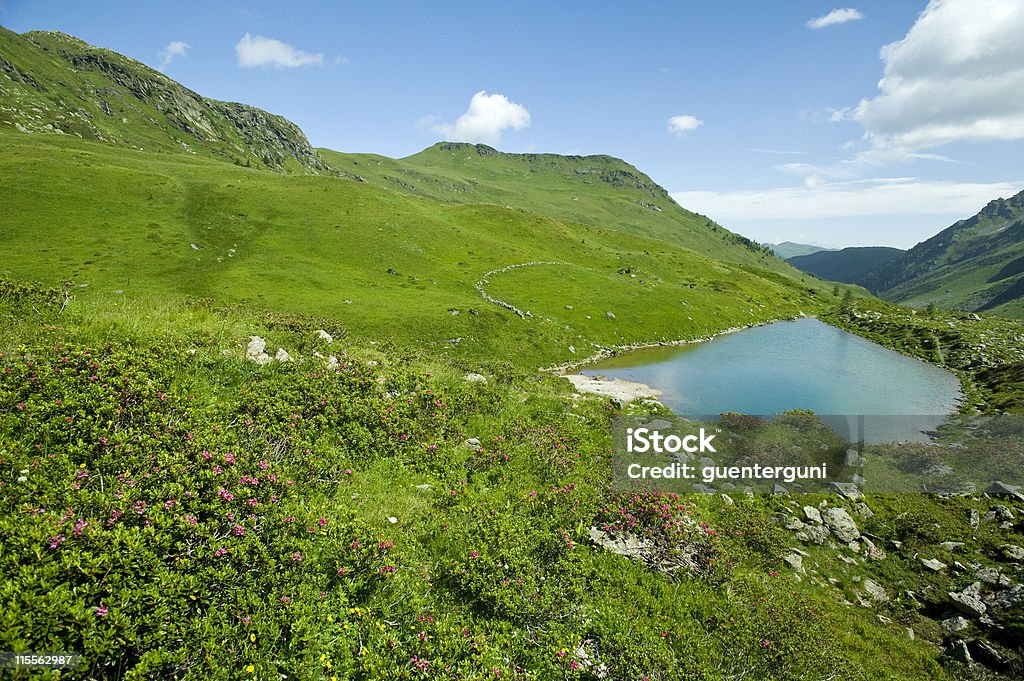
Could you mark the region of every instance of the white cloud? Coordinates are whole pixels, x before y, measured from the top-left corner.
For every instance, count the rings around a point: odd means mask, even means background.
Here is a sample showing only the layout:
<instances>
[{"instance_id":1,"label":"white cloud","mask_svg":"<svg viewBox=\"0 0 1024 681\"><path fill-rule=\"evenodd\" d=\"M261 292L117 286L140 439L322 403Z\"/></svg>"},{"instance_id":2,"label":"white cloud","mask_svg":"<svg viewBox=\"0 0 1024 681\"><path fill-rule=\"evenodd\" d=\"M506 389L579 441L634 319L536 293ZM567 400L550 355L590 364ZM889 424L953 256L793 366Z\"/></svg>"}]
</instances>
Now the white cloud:
<instances>
[{"instance_id":1,"label":"white cloud","mask_svg":"<svg viewBox=\"0 0 1024 681\"><path fill-rule=\"evenodd\" d=\"M806 24L810 29L817 30L828 26L846 23L852 21L864 19L864 15L856 9L850 8L844 8L840 9L835 9L825 15L809 20Z\"/></svg>"},{"instance_id":2,"label":"white cloud","mask_svg":"<svg viewBox=\"0 0 1024 681\"><path fill-rule=\"evenodd\" d=\"M324 63L324 57L322 53L310 54L297 49L290 45L275 39L246 33L235 47L239 67L246 68L258 67L293 68L308 65L319 65Z\"/></svg>"},{"instance_id":3,"label":"white cloud","mask_svg":"<svg viewBox=\"0 0 1024 681\"><path fill-rule=\"evenodd\" d=\"M808 176L803 186L767 189L718 192L710 191L673 192L672 197L681 205L690 210L705 214L727 225L739 221L755 221L863 217L893 215L971 215L997 196L1008 197L1019 192L1024 185L1011 183L966 183L923 181L912 178L877 178L847 182L826 183L817 176Z\"/></svg>"},{"instance_id":4,"label":"white cloud","mask_svg":"<svg viewBox=\"0 0 1024 681\"><path fill-rule=\"evenodd\" d=\"M804 151L761 148L754 147L746 149L751 152L778 155L798 155L803 156L808 154Z\"/></svg>"},{"instance_id":5,"label":"white cloud","mask_svg":"<svg viewBox=\"0 0 1024 681\"><path fill-rule=\"evenodd\" d=\"M848 115L862 125L875 153L908 152L942 146L957 141L1024 140L1024 23L1024 4L1019 0L932 0L903 39L885 46L879 52L885 68L877 96L863 100Z\"/></svg>"},{"instance_id":6,"label":"white cloud","mask_svg":"<svg viewBox=\"0 0 1024 681\"><path fill-rule=\"evenodd\" d=\"M167 46L158 52L158 57L160 61L158 69L162 70L166 69L176 57L185 57L188 49L190 49L190 45L182 41L171 41Z\"/></svg>"},{"instance_id":7,"label":"white cloud","mask_svg":"<svg viewBox=\"0 0 1024 681\"><path fill-rule=\"evenodd\" d=\"M499 143L504 130L518 130L530 126L531 119L528 110L520 104L511 101L503 94L490 94L482 90L472 96L468 109L452 124L444 124L433 126L432 130L445 136L447 140L495 145Z\"/></svg>"},{"instance_id":8,"label":"white cloud","mask_svg":"<svg viewBox=\"0 0 1024 681\"><path fill-rule=\"evenodd\" d=\"M673 134L678 135L683 135L688 132L694 130L703 125L704 121L691 115L676 115L668 119L668 131Z\"/></svg>"}]
</instances>

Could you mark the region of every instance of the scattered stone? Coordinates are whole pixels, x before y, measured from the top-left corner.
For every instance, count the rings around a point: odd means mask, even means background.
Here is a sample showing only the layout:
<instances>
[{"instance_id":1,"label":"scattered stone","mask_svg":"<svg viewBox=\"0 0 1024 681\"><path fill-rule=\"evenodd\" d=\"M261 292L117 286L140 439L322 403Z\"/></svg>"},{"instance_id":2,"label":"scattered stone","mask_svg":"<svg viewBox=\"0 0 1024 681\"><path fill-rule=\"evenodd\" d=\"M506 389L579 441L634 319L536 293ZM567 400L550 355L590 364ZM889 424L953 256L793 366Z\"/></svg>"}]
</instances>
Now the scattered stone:
<instances>
[{"instance_id":1,"label":"scattered stone","mask_svg":"<svg viewBox=\"0 0 1024 681\"><path fill-rule=\"evenodd\" d=\"M397 518L392 516L393 517L388 517L387 520L390 524L395 524L399 523Z\"/></svg>"},{"instance_id":2,"label":"scattered stone","mask_svg":"<svg viewBox=\"0 0 1024 681\"><path fill-rule=\"evenodd\" d=\"M479 439L475 437L466 440L465 442L466 446L473 448L477 448L481 446L481 443Z\"/></svg>"},{"instance_id":3,"label":"scattered stone","mask_svg":"<svg viewBox=\"0 0 1024 681\"><path fill-rule=\"evenodd\" d=\"M862 502L859 502L854 505L854 510L860 518L869 519L874 517L874 513L866 503Z\"/></svg>"},{"instance_id":4,"label":"scattered stone","mask_svg":"<svg viewBox=\"0 0 1024 681\"><path fill-rule=\"evenodd\" d=\"M962 640L958 640L953 642L948 651L949 655L960 662L971 663L972 659L966 643Z\"/></svg>"},{"instance_id":5,"label":"scattered stone","mask_svg":"<svg viewBox=\"0 0 1024 681\"><path fill-rule=\"evenodd\" d=\"M731 506L735 503L733 499L727 494L723 493L720 495L725 504Z\"/></svg>"},{"instance_id":6,"label":"scattered stone","mask_svg":"<svg viewBox=\"0 0 1024 681\"><path fill-rule=\"evenodd\" d=\"M1011 560L1024 561L1024 548L1010 544L1006 544L1001 547L1005 556Z\"/></svg>"},{"instance_id":7,"label":"scattered stone","mask_svg":"<svg viewBox=\"0 0 1024 681\"><path fill-rule=\"evenodd\" d=\"M823 545L828 538L829 534L828 529L822 525L805 525L805 527L795 533L794 537L803 542L818 545Z\"/></svg>"},{"instance_id":8,"label":"scattered stone","mask_svg":"<svg viewBox=\"0 0 1024 681\"><path fill-rule=\"evenodd\" d=\"M864 590L875 602L887 602L889 597L884 588L879 584L870 579L865 579L862 584Z\"/></svg>"},{"instance_id":9,"label":"scattered stone","mask_svg":"<svg viewBox=\"0 0 1024 681\"><path fill-rule=\"evenodd\" d=\"M621 536L617 536L592 526L589 531L589 537L594 543L622 556L632 559L645 559L649 555L653 548L652 544L628 533Z\"/></svg>"},{"instance_id":10,"label":"scattered stone","mask_svg":"<svg viewBox=\"0 0 1024 681\"><path fill-rule=\"evenodd\" d=\"M570 345L569 347L568 345L568 350L569 350L571 354L575 354L576 351L574 346Z\"/></svg>"},{"instance_id":11,"label":"scattered stone","mask_svg":"<svg viewBox=\"0 0 1024 681\"><path fill-rule=\"evenodd\" d=\"M420 490L423 491L432 491L433 489L432 485L428 483L423 483L425 484L416 485L415 488Z\"/></svg>"},{"instance_id":12,"label":"scattered stone","mask_svg":"<svg viewBox=\"0 0 1024 681\"><path fill-rule=\"evenodd\" d=\"M777 496L781 496L788 495L789 493L788 489L783 486L779 484L774 484L772 494Z\"/></svg>"},{"instance_id":13,"label":"scattered stone","mask_svg":"<svg viewBox=\"0 0 1024 681\"><path fill-rule=\"evenodd\" d=\"M969 524L972 529L976 529L980 523L980 516L979 512L975 509L968 509L967 514Z\"/></svg>"},{"instance_id":14,"label":"scattered stone","mask_svg":"<svg viewBox=\"0 0 1024 681\"><path fill-rule=\"evenodd\" d=\"M838 494L850 501L857 501L863 498L863 494L855 484L847 482L830 482L829 487Z\"/></svg>"},{"instance_id":15,"label":"scattered stone","mask_svg":"<svg viewBox=\"0 0 1024 681\"><path fill-rule=\"evenodd\" d=\"M987 606L972 590L973 585L960 592L948 592L949 597L952 605L965 614L972 617L981 617L987 610ZM980 589L980 584L977 583Z\"/></svg>"},{"instance_id":16,"label":"scattered stone","mask_svg":"<svg viewBox=\"0 0 1024 681\"><path fill-rule=\"evenodd\" d=\"M975 638L968 641L968 647L973 657L986 666L999 670L1003 669L1009 665L1009 658L1003 653L988 642L982 639Z\"/></svg>"},{"instance_id":17,"label":"scattered stone","mask_svg":"<svg viewBox=\"0 0 1024 681\"><path fill-rule=\"evenodd\" d=\"M963 547L965 543L961 542L947 541L948 542L943 542L939 545L950 552L954 551Z\"/></svg>"},{"instance_id":18,"label":"scattered stone","mask_svg":"<svg viewBox=\"0 0 1024 681\"><path fill-rule=\"evenodd\" d=\"M857 467L863 465L863 460L859 453L855 450L851 449L845 452L843 461L843 465L846 466Z\"/></svg>"},{"instance_id":19,"label":"scattered stone","mask_svg":"<svg viewBox=\"0 0 1024 681\"><path fill-rule=\"evenodd\" d=\"M845 545L856 540L860 537L860 533L855 523L845 509L834 507L826 509L822 514L824 524L829 528L834 536Z\"/></svg>"},{"instance_id":20,"label":"scattered stone","mask_svg":"<svg viewBox=\"0 0 1024 681\"><path fill-rule=\"evenodd\" d=\"M191 243L191 248L196 251L201 250L202 247L199 245L195 243Z\"/></svg>"},{"instance_id":21,"label":"scattered stone","mask_svg":"<svg viewBox=\"0 0 1024 681\"><path fill-rule=\"evenodd\" d=\"M330 371L335 369L340 365L338 360L335 356L331 355L327 359L327 367Z\"/></svg>"},{"instance_id":22,"label":"scattered stone","mask_svg":"<svg viewBox=\"0 0 1024 681\"><path fill-rule=\"evenodd\" d=\"M1024 494L1021 490L1021 487L1007 484L1000 481L996 481L986 490L989 495L1008 496L1020 501L1024 501Z\"/></svg>"},{"instance_id":23,"label":"scattered stone","mask_svg":"<svg viewBox=\"0 0 1024 681\"><path fill-rule=\"evenodd\" d=\"M862 535L861 540L865 547L865 557L871 560L876 561L885 559L887 554L883 549L879 547L869 538Z\"/></svg>"},{"instance_id":24,"label":"scattered stone","mask_svg":"<svg viewBox=\"0 0 1024 681\"><path fill-rule=\"evenodd\" d=\"M960 615L955 616L941 621L941 628L948 634L956 633L967 629L970 625L970 621Z\"/></svg>"},{"instance_id":25,"label":"scattered stone","mask_svg":"<svg viewBox=\"0 0 1024 681\"><path fill-rule=\"evenodd\" d=\"M266 341L258 336L251 336L246 349L246 358L260 365L265 365L273 360L265 351Z\"/></svg>"},{"instance_id":26,"label":"scattered stone","mask_svg":"<svg viewBox=\"0 0 1024 681\"><path fill-rule=\"evenodd\" d=\"M485 384L488 383L488 379L481 374L473 372L465 374L464 381L470 383L481 383Z\"/></svg>"},{"instance_id":27,"label":"scattered stone","mask_svg":"<svg viewBox=\"0 0 1024 681\"><path fill-rule=\"evenodd\" d=\"M811 506L803 506L803 512L806 519L808 521L816 523L822 523L822 518L819 510Z\"/></svg>"},{"instance_id":28,"label":"scattered stone","mask_svg":"<svg viewBox=\"0 0 1024 681\"><path fill-rule=\"evenodd\" d=\"M973 573L982 582L992 585L999 585L1002 580L1002 577L999 569L992 567L980 568Z\"/></svg>"},{"instance_id":29,"label":"scattered stone","mask_svg":"<svg viewBox=\"0 0 1024 681\"><path fill-rule=\"evenodd\" d=\"M289 362L293 360L288 353L282 348L278 348L278 349L275 355L275 359L280 362Z\"/></svg>"},{"instance_id":30,"label":"scattered stone","mask_svg":"<svg viewBox=\"0 0 1024 681\"><path fill-rule=\"evenodd\" d=\"M333 337L329 333L322 329L318 329L316 332L317 337L322 340L329 344L333 343Z\"/></svg>"},{"instance_id":31,"label":"scattered stone","mask_svg":"<svg viewBox=\"0 0 1024 681\"><path fill-rule=\"evenodd\" d=\"M1007 506L1000 504L993 506L993 510L995 519L1003 522L1010 521L1014 521L1014 514Z\"/></svg>"},{"instance_id":32,"label":"scattered stone","mask_svg":"<svg viewBox=\"0 0 1024 681\"><path fill-rule=\"evenodd\" d=\"M793 531L801 529L804 527L804 523L795 516L786 516L784 525L786 529L793 530Z\"/></svg>"},{"instance_id":33,"label":"scattered stone","mask_svg":"<svg viewBox=\"0 0 1024 681\"><path fill-rule=\"evenodd\" d=\"M922 558L921 561L922 564L929 569L935 572L940 572L946 569L948 566L940 561L936 559L926 559Z\"/></svg>"},{"instance_id":34,"label":"scattered stone","mask_svg":"<svg viewBox=\"0 0 1024 681\"><path fill-rule=\"evenodd\" d=\"M616 319L616 315L613 312L610 311L606 312L606 317L611 320L612 320Z\"/></svg>"},{"instance_id":35,"label":"scattered stone","mask_svg":"<svg viewBox=\"0 0 1024 681\"><path fill-rule=\"evenodd\" d=\"M1024 607L1024 585L1018 585L1011 588L998 592L988 599L990 607L994 610L1005 610L1016 609Z\"/></svg>"},{"instance_id":36,"label":"scattered stone","mask_svg":"<svg viewBox=\"0 0 1024 681\"><path fill-rule=\"evenodd\" d=\"M784 561L792 567L797 573L806 574L805 570L802 563L803 557L799 554L794 552L784 556Z\"/></svg>"}]
</instances>

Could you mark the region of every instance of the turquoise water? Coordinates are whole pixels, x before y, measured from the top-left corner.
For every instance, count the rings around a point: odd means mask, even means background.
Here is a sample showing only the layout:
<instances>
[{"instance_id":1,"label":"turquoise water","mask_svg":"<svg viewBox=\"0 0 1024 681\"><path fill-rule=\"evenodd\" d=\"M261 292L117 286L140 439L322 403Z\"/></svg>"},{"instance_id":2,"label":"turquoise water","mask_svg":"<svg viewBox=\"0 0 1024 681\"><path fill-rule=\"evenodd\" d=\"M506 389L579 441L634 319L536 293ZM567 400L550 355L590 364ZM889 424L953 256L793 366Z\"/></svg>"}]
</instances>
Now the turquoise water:
<instances>
[{"instance_id":1,"label":"turquoise water","mask_svg":"<svg viewBox=\"0 0 1024 681\"><path fill-rule=\"evenodd\" d=\"M944 369L895 352L814 319L778 322L722 336L707 342L679 347L636 351L588 367L583 374L639 381L662 391L661 402L681 416L715 415L729 411L765 416L796 408L810 409L822 415L945 415L954 411L961 396L958 378Z\"/></svg>"}]
</instances>

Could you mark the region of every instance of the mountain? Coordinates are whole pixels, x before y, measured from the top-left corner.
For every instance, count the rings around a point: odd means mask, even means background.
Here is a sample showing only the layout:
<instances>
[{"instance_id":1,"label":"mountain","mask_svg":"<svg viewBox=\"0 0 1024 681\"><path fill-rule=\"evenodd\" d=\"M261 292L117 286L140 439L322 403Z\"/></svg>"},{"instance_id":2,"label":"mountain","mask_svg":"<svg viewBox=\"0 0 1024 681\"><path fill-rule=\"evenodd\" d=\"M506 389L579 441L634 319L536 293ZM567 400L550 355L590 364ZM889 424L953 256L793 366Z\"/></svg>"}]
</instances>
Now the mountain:
<instances>
[{"instance_id":1,"label":"mountain","mask_svg":"<svg viewBox=\"0 0 1024 681\"><path fill-rule=\"evenodd\" d=\"M216 158L251 167L317 173L330 172L327 165L296 125L284 118L245 104L224 102L203 97L153 69L110 50L98 48L63 33L39 30L20 35L0 27L0 124L25 132L60 133L146 151L181 152Z\"/></svg>"},{"instance_id":2,"label":"mountain","mask_svg":"<svg viewBox=\"0 0 1024 681\"><path fill-rule=\"evenodd\" d=\"M860 284L867 275L879 267L904 253L902 249L887 247L849 247L836 251L824 250L809 254L788 258L789 262L799 269L828 280L847 283Z\"/></svg>"},{"instance_id":3,"label":"mountain","mask_svg":"<svg viewBox=\"0 0 1024 681\"><path fill-rule=\"evenodd\" d=\"M768 249L678 205L663 187L629 163L607 155L575 156L505 153L483 144L443 142L400 160L373 154L352 154L320 149L321 155L333 166L374 184L403 194L422 197L449 204L487 204L525 209L568 221L613 228L626 233L668 241L719 260L756 266L798 277L800 273L772 255Z\"/></svg>"},{"instance_id":4,"label":"mountain","mask_svg":"<svg viewBox=\"0 0 1024 681\"><path fill-rule=\"evenodd\" d=\"M589 357L597 348L703 337L725 329L819 310L832 296L831 287L806 276L754 243L678 206L659 185L626 162L606 156L568 157L544 154L504 154L484 145L442 143L404 160L313 150L294 123L250 107L207 99L136 62L62 34L36 31L22 36L0 32L0 194L3 198L1 231L5 252L0 279L73 284L78 304L103 307L115 302L146 316L176 300L201 299L212 305L239 305L342 320L350 335L470 359L501 357L524 367Z\"/></svg>"},{"instance_id":5,"label":"mountain","mask_svg":"<svg viewBox=\"0 0 1024 681\"><path fill-rule=\"evenodd\" d=\"M787 241L782 242L770 245L771 250L779 257L787 260L797 256L801 256L824 251L828 251L835 250L808 244L803 244Z\"/></svg>"},{"instance_id":6,"label":"mountain","mask_svg":"<svg viewBox=\"0 0 1024 681\"><path fill-rule=\"evenodd\" d=\"M992 201L973 217L958 222L877 269L864 278L863 285L883 298L916 306L931 304L950 309L991 312L1016 317L1024 317L1024 191L1008 199L1000 198Z\"/></svg>"}]
</instances>

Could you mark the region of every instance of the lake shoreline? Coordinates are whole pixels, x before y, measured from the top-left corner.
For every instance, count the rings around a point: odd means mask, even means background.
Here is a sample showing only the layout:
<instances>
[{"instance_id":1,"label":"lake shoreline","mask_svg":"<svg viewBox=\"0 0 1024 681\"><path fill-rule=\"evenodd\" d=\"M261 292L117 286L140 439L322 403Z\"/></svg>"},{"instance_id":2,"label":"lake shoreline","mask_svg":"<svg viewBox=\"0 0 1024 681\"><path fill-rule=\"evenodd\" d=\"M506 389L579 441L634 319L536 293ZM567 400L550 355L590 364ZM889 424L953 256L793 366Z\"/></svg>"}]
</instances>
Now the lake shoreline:
<instances>
[{"instance_id":1,"label":"lake shoreline","mask_svg":"<svg viewBox=\"0 0 1024 681\"><path fill-rule=\"evenodd\" d=\"M722 336L783 321L791 321L804 318L817 318L813 315L808 316L802 312L792 317L787 317L728 328L706 337L624 345L601 348L597 353L584 359L540 369L543 373L551 373L572 383L577 392L606 396L627 403L637 399L656 400L662 395L662 391L642 382L586 376L580 373L581 369L592 364L633 351L663 347L676 347L707 342Z\"/></svg>"}]
</instances>

